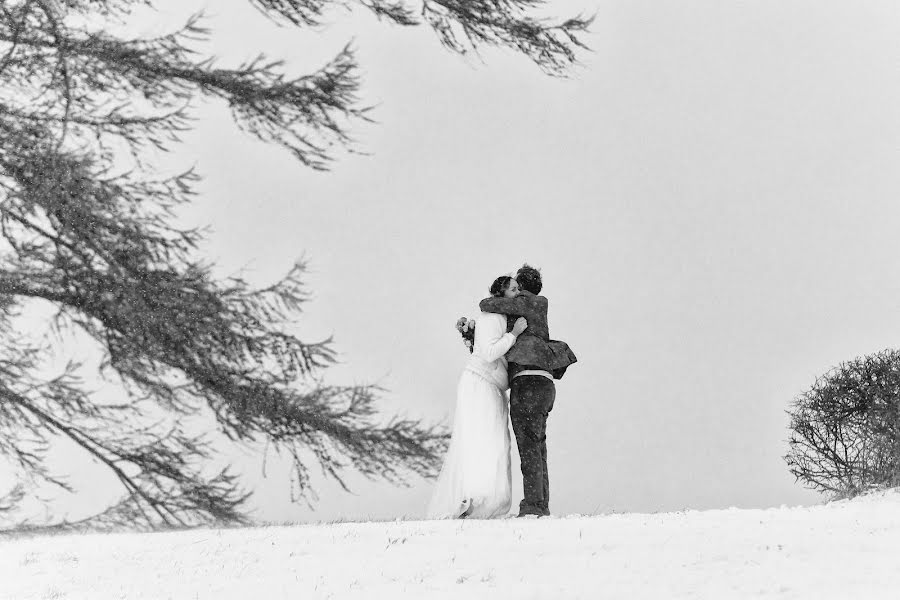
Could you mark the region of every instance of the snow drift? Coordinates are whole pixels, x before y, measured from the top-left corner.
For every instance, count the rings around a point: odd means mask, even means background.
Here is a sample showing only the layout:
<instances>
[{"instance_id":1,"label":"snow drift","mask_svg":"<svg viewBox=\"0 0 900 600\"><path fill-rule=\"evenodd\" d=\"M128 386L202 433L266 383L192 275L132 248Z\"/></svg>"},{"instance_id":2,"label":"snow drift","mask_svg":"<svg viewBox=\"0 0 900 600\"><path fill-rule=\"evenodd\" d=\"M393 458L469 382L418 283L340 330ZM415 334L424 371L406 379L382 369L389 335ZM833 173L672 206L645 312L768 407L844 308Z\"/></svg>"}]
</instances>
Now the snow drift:
<instances>
[{"instance_id":1,"label":"snow drift","mask_svg":"<svg viewBox=\"0 0 900 600\"><path fill-rule=\"evenodd\" d=\"M900 493L892 491L819 506L754 510L723 510L483 521L407 521L325 524L142 534L102 534L0 537L0 599L202 599L431 598L502 599L625 598L629 600L683 598L816 598L897 599L900 588Z\"/></svg>"}]
</instances>

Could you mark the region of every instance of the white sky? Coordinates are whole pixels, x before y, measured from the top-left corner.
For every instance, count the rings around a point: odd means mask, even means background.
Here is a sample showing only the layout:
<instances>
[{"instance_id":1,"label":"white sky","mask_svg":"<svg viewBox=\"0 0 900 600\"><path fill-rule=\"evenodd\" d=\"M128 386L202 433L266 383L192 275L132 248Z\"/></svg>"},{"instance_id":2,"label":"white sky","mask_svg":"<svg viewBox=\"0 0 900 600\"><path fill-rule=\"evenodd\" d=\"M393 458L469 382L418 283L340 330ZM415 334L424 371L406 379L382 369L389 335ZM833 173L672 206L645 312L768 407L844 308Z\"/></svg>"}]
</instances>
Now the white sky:
<instances>
[{"instance_id":1,"label":"white sky","mask_svg":"<svg viewBox=\"0 0 900 600\"><path fill-rule=\"evenodd\" d=\"M566 82L545 77L525 59L505 52L484 52L484 64L450 55L428 30L387 27L366 14L334 13L335 25L319 32L274 27L242 0L215 3L213 51L229 63L264 50L298 73L324 62L352 38L364 71L363 101L376 105L376 125L361 124L354 130L367 156L343 155L330 174L311 173L282 152L239 134L221 108L198 106L199 123L171 164L199 166L203 195L186 218L214 227L206 251L228 272L249 265L251 280L267 284L304 253L310 259L312 292L303 330L313 338L333 334L345 364L333 370L333 381L372 381L390 388L385 409L432 420L449 419L458 375L468 356L452 326L459 315L471 315L493 278L527 261L543 269L552 337L567 340L580 359L561 382L548 426L552 509L555 514L809 503L818 498L795 484L785 465L788 403L830 367L845 359L895 346L900 324L900 239L900 146L900 6L888 0L678 0L564 1L552 3L554 13L598 12L584 68ZM285 481L272 465L256 496L259 517L271 520L391 518L423 515L431 484L417 480L410 489L354 481L355 496L324 484L316 511L290 505ZM260 460L243 456L235 459L257 475ZM203 3L178 1L180 15Z\"/></svg>"}]
</instances>

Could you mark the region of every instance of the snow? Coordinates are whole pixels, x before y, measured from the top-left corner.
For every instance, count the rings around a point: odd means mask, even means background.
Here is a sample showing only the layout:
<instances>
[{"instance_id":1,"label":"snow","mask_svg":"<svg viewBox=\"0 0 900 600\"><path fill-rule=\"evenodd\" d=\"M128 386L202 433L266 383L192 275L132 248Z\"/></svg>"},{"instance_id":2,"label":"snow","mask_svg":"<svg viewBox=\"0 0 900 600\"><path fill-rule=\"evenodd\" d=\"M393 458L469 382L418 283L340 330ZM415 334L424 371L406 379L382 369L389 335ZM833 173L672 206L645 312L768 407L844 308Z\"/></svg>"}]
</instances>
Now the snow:
<instances>
[{"instance_id":1,"label":"snow","mask_svg":"<svg viewBox=\"0 0 900 600\"><path fill-rule=\"evenodd\" d=\"M0 599L258 599L427 598L504 599L625 598L629 600L685 598L816 598L897 599L900 588L900 492L891 491L819 506L749 510L734 509L652 514L620 514L483 521L406 521L324 524L140 534L95 534L0 538Z\"/></svg>"}]
</instances>

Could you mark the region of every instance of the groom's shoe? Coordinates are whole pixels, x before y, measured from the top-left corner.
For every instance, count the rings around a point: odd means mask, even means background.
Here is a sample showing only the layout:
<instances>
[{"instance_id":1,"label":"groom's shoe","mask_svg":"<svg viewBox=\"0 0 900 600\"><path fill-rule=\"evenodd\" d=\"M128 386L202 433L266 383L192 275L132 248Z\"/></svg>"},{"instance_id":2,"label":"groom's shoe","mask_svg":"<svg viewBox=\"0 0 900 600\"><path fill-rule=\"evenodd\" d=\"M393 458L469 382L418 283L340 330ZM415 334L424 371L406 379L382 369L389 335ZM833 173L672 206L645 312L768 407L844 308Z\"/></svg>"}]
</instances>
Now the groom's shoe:
<instances>
[{"instance_id":1,"label":"groom's shoe","mask_svg":"<svg viewBox=\"0 0 900 600\"><path fill-rule=\"evenodd\" d=\"M540 517L545 515L542 509L535 507L527 506L525 507L521 507L518 516L519 518L530 517Z\"/></svg>"}]
</instances>

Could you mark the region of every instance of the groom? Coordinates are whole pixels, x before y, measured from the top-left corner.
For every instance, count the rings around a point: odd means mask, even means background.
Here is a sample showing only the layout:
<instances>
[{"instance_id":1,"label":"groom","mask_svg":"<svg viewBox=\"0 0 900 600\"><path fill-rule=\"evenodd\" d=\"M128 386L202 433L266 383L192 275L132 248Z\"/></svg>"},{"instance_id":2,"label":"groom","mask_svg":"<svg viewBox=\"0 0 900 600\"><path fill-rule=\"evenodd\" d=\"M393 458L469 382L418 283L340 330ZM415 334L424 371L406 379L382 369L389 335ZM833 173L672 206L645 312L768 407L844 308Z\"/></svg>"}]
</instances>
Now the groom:
<instances>
[{"instance_id":1,"label":"groom","mask_svg":"<svg viewBox=\"0 0 900 600\"><path fill-rule=\"evenodd\" d=\"M548 299L539 295L542 288L541 273L525 263L517 272L515 278L521 290L519 295L513 298L493 297L482 300L480 304L481 311L505 314L511 324L519 317L525 317L529 325L506 355L510 382L510 414L520 456L524 493L524 498L520 504L519 517L531 515L549 516L549 481L547 467L546 424L549 413L552 409L556 394L554 380L562 377L568 367L577 360L566 343L549 339L548 315Z\"/></svg>"}]
</instances>

